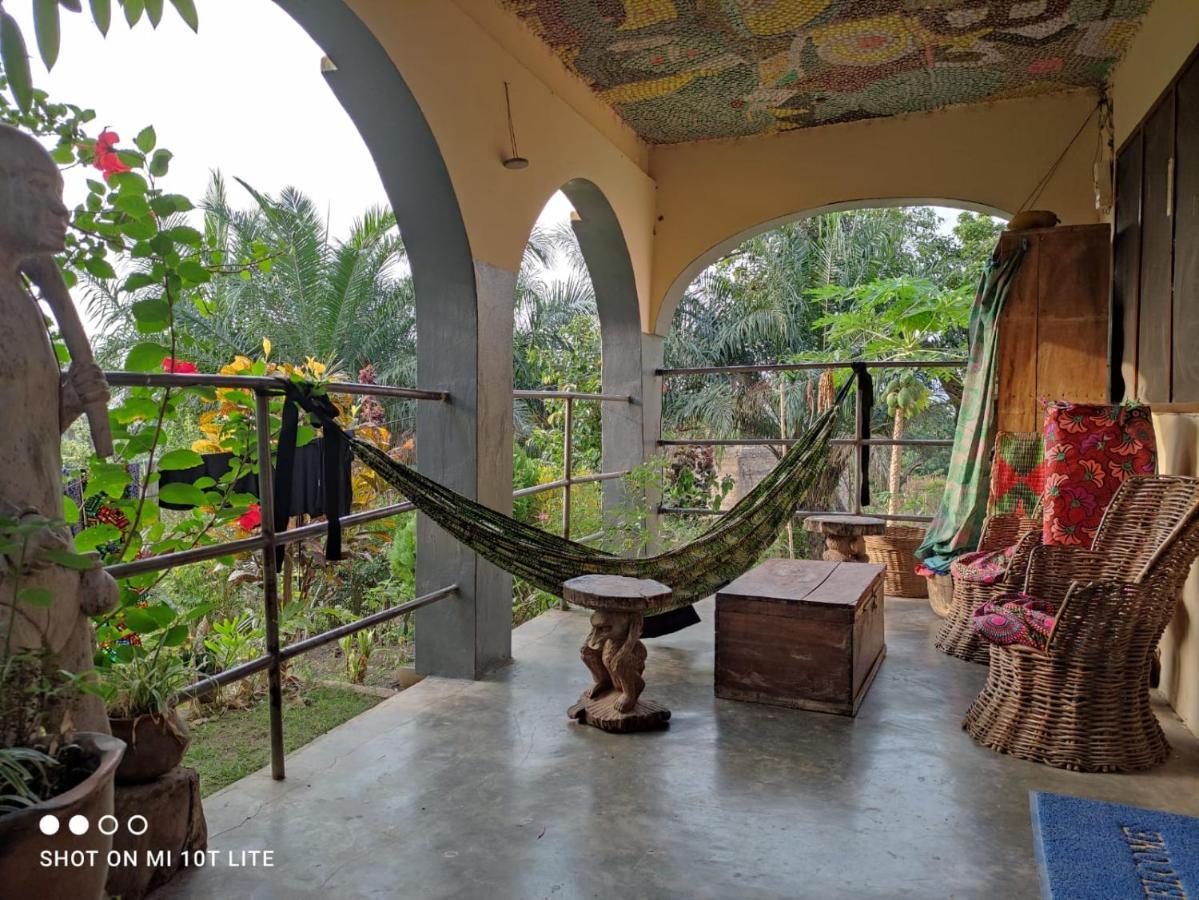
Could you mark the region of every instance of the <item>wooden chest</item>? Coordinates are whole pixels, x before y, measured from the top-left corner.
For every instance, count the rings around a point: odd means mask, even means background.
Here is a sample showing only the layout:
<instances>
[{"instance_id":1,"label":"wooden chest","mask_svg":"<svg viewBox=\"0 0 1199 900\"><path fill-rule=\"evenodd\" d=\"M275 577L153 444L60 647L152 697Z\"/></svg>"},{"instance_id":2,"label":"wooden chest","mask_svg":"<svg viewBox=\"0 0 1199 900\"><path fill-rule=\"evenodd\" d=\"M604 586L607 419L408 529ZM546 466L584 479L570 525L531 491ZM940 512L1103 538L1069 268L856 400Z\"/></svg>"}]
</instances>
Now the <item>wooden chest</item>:
<instances>
[{"instance_id":1,"label":"wooden chest","mask_svg":"<svg viewBox=\"0 0 1199 900\"><path fill-rule=\"evenodd\" d=\"M854 716L885 655L884 624L883 566L859 563L770 559L716 593L715 654L715 694L720 697Z\"/></svg>"}]
</instances>

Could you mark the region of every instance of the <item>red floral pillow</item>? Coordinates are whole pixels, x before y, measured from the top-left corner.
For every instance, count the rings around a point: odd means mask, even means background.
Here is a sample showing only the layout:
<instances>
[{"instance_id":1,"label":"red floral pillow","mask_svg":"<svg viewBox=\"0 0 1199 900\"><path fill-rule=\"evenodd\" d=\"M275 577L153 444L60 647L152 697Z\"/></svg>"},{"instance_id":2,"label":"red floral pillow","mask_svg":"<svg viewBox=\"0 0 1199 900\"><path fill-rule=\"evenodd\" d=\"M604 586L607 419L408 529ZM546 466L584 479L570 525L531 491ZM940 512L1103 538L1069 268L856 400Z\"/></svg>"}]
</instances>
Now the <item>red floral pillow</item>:
<instances>
[{"instance_id":1,"label":"red floral pillow","mask_svg":"<svg viewBox=\"0 0 1199 900\"><path fill-rule=\"evenodd\" d=\"M1044 431L1046 462L1043 543L1074 545L1089 549L1106 508L1121 482L1130 475L1153 474L1156 468L1156 443L1149 407L1142 405L1095 405L1059 402L1047 404Z\"/></svg>"}]
</instances>

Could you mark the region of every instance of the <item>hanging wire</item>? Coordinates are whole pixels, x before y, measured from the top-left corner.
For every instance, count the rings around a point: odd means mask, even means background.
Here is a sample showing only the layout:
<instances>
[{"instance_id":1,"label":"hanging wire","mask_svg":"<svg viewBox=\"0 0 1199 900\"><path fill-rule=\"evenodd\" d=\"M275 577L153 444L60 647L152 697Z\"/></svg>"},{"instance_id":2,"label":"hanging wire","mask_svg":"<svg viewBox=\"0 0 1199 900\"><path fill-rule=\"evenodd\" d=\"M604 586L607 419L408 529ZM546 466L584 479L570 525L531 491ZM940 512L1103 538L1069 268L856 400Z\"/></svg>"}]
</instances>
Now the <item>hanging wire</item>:
<instances>
[{"instance_id":1,"label":"hanging wire","mask_svg":"<svg viewBox=\"0 0 1199 900\"><path fill-rule=\"evenodd\" d=\"M1081 136L1092 118L1096 115L1104 101L1101 99L1089 112L1074 135L1057 158L1020 206L1017 212L1026 210L1039 199L1046 186L1052 178L1070 150Z\"/></svg>"}]
</instances>

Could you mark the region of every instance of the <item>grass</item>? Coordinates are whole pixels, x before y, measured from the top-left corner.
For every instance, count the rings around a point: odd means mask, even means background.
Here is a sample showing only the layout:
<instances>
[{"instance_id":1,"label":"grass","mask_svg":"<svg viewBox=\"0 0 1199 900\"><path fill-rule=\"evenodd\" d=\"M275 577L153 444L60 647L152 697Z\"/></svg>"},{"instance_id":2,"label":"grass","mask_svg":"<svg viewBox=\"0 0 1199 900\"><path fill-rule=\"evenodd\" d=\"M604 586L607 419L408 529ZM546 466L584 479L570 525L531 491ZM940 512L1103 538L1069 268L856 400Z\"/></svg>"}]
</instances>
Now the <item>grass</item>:
<instances>
[{"instance_id":1,"label":"grass","mask_svg":"<svg viewBox=\"0 0 1199 900\"><path fill-rule=\"evenodd\" d=\"M269 704L264 700L247 709L231 709L189 726L192 740L183 764L199 771L201 794L206 796L267 765L270 759L269 720ZM324 686L305 687L299 698L285 699L283 717L285 750L291 752L380 702L382 698Z\"/></svg>"}]
</instances>

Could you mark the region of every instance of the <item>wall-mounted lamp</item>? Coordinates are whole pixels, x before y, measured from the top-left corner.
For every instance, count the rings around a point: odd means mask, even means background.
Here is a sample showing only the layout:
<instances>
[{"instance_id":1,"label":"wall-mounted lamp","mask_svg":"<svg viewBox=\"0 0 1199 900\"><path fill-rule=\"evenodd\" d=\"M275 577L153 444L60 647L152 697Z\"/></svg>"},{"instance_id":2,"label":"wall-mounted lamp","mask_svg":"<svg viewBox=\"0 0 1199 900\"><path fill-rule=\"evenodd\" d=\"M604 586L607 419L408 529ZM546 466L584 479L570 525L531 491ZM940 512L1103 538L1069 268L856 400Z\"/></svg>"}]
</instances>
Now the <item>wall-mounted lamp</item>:
<instances>
[{"instance_id":1,"label":"wall-mounted lamp","mask_svg":"<svg viewBox=\"0 0 1199 900\"><path fill-rule=\"evenodd\" d=\"M518 152L512 114L509 90L509 83L505 80L504 85L508 129L510 141L510 156L503 160L504 167L511 170L519 170L529 167L529 160L520 156Z\"/></svg>"}]
</instances>

